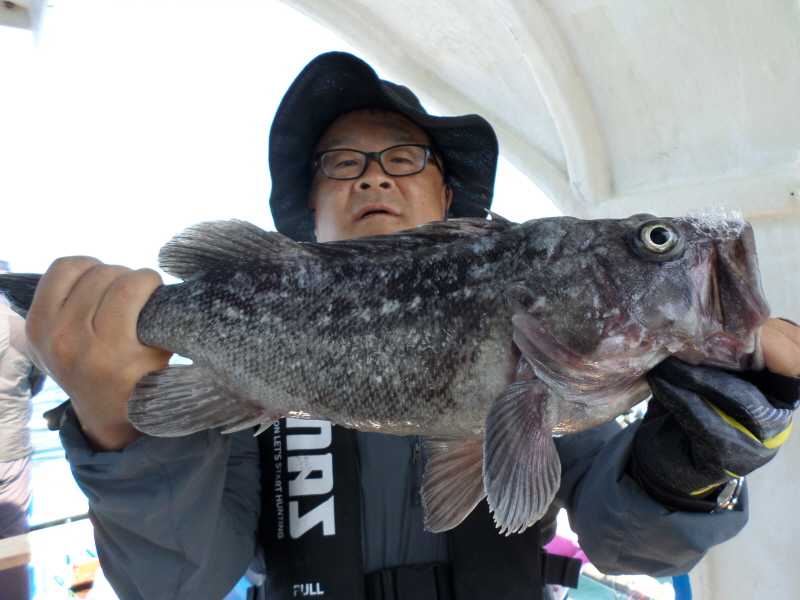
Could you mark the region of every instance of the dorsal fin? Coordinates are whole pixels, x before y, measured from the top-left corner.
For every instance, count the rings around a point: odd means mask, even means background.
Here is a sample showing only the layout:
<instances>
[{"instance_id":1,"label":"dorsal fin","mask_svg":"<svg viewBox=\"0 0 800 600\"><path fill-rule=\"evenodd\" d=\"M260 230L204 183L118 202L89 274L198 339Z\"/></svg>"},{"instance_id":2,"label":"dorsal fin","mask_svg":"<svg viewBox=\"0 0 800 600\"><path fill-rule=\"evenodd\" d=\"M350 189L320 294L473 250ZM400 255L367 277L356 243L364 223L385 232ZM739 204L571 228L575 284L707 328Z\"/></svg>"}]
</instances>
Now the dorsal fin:
<instances>
[{"instance_id":1,"label":"dorsal fin","mask_svg":"<svg viewBox=\"0 0 800 600\"><path fill-rule=\"evenodd\" d=\"M498 214L486 208L485 211L486 209L487 214L491 216L493 221L500 221L506 223L512 223L513 225L513 222Z\"/></svg>"},{"instance_id":2,"label":"dorsal fin","mask_svg":"<svg viewBox=\"0 0 800 600\"><path fill-rule=\"evenodd\" d=\"M331 257L352 258L355 254L373 257L395 254L399 252L439 247L469 237L483 237L503 232L518 225L512 222L504 220L488 220L481 218L458 218L442 221L436 221L423 224L415 228L384 235L371 236L348 240L324 243L303 243L303 247L314 253Z\"/></svg>"},{"instance_id":3,"label":"dorsal fin","mask_svg":"<svg viewBox=\"0 0 800 600\"><path fill-rule=\"evenodd\" d=\"M455 231L462 235L487 235L493 233L504 231L517 225L518 224L513 222L487 210L487 213L494 217L490 220L476 217L456 218L443 221L434 221L419 226L416 230L430 234L431 232L444 230Z\"/></svg>"},{"instance_id":4,"label":"dorsal fin","mask_svg":"<svg viewBox=\"0 0 800 600\"><path fill-rule=\"evenodd\" d=\"M264 260L277 255L284 257L303 254L307 251L304 247L279 233L266 231L248 222L239 220L201 222L190 227L175 236L163 246L159 254L159 265L165 272L184 280L201 270L219 268L235 263L254 260Z\"/></svg>"},{"instance_id":5,"label":"dorsal fin","mask_svg":"<svg viewBox=\"0 0 800 600\"><path fill-rule=\"evenodd\" d=\"M233 264L251 261L267 261L272 258L287 258L292 256L313 255L350 260L357 255L374 257L395 254L399 252L435 247L468 237L480 237L499 233L517 225L507 220L488 220L480 218L461 218L427 223L415 228L390 234L326 243L298 243L276 232L266 231L246 221L237 220L204 222L190 227L173 237L159 252L159 265L165 272L184 280L201 270L223 268Z\"/></svg>"}]
</instances>

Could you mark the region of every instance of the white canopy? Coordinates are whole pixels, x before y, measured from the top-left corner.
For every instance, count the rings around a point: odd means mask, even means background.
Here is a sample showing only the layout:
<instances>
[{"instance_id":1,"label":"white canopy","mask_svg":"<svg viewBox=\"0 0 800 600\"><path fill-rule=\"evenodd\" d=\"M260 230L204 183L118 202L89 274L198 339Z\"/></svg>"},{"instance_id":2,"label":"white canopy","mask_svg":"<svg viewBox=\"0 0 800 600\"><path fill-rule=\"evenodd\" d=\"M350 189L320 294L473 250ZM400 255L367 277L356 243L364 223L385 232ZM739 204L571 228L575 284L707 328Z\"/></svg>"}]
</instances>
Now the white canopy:
<instances>
[{"instance_id":1,"label":"white canopy","mask_svg":"<svg viewBox=\"0 0 800 600\"><path fill-rule=\"evenodd\" d=\"M283 0L346 38L395 82L408 84L439 114L480 113L493 123L500 138L502 153L544 190L566 214L584 217L622 216L643 212L672 216L718 205L742 212L755 228L764 286L774 314L800 321L800 235L800 173L797 163L800 140L800 3L796 0L407 0ZM800 520L793 514L800 487L793 470L800 461L800 436L793 435L774 461L750 478L751 521L742 534L713 550L692 574L696 597L701 600L791 598L800 591ZM0 23L38 31L45 0L17 0L0 4Z\"/></svg>"}]
</instances>

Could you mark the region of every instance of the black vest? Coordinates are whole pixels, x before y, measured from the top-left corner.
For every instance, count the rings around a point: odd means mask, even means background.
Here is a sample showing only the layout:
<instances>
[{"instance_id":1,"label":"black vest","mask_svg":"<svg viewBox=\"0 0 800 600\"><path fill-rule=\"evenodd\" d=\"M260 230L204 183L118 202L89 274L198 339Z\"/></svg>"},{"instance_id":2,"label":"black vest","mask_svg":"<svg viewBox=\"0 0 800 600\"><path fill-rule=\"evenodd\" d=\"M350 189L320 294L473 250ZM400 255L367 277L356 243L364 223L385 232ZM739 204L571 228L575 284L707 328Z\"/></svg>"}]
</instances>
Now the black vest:
<instances>
[{"instance_id":1,"label":"black vest","mask_svg":"<svg viewBox=\"0 0 800 600\"><path fill-rule=\"evenodd\" d=\"M362 520L356 432L339 427L326 428L292 429L287 437L286 421L281 420L259 437L262 466L262 510L259 536L266 563L266 599L273 600L318 596L322 600L541 600L544 583L564 583L576 586L580 561L549 555L541 549L541 531L538 523L521 534L499 535L484 500L458 527L449 532L451 562L447 565L416 565L369 574L364 574L361 535Z\"/></svg>"}]
</instances>

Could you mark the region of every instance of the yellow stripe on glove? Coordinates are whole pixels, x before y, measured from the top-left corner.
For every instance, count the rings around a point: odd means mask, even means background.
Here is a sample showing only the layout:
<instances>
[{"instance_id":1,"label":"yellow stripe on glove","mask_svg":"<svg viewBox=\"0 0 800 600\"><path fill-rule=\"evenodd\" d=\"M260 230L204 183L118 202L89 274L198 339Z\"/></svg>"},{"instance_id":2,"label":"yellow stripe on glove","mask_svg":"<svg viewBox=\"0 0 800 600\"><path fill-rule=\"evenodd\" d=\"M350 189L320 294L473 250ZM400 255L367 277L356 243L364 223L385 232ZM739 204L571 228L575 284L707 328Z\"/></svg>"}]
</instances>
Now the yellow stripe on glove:
<instances>
[{"instance_id":1,"label":"yellow stripe on glove","mask_svg":"<svg viewBox=\"0 0 800 600\"><path fill-rule=\"evenodd\" d=\"M703 396L703 399L722 419L733 427L770 449L776 448L783 444L788 438L793 426L793 421L780 433L772 438L764 440L759 440L756 436L740 423L721 410L715 405Z\"/></svg>"}]
</instances>

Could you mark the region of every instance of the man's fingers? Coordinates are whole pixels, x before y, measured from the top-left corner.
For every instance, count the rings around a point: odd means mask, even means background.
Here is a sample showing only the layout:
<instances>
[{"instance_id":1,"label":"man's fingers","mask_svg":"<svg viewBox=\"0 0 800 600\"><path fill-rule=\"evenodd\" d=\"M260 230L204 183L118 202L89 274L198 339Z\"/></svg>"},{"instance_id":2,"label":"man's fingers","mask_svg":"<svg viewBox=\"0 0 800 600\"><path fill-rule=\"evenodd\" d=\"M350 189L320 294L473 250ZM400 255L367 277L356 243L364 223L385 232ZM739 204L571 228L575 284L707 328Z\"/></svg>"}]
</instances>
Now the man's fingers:
<instances>
[{"instance_id":1,"label":"man's fingers","mask_svg":"<svg viewBox=\"0 0 800 600\"><path fill-rule=\"evenodd\" d=\"M63 375L70 374L83 362L102 365L101 357L111 357L121 352L138 352L147 349L139 343L136 328L139 312L155 288L162 284L158 273L148 269L133 271L125 267L105 264L87 256L58 259L41 279L28 316L27 330L32 354L39 367L47 366L49 374L54 375L53 367Z\"/></svg>"},{"instance_id":2,"label":"man's fingers","mask_svg":"<svg viewBox=\"0 0 800 600\"><path fill-rule=\"evenodd\" d=\"M769 319L762 328L761 337L761 345L767 369L778 374L791 377L800 376L800 328L787 322L776 319Z\"/></svg>"},{"instance_id":3,"label":"man's fingers","mask_svg":"<svg viewBox=\"0 0 800 600\"><path fill-rule=\"evenodd\" d=\"M108 265L100 263L88 269L75 283L61 310L61 322L89 328L89 331L93 330L96 314L109 290L119 278L130 272L128 268L115 265Z\"/></svg>"},{"instance_id":4,"label":"man's fingers","mask_svg":"<svg viewBox=\"0 0 800 600\"><path fill-rule=\"evenodd\" d=\"M96 259L89 257L70 257L57 259L48 269L39 282L27 317L26 331L29 339L35 344L44 338L52 328L53 323L57 320L63 308L75 285L85 273L93 267L101 263Z\"/></svg>"},{"instance_id":5,"label":"man's fingers","mask_svg":"<svg viewBox=\"0 0 800 600\"><path fill-rule=\"evenodd\" d=\"M161 285L162 281L160 276L154 271L150 269L142 269L135 271L129 271L114 279L108 287L94 315L93 326L95 333L103 339L112 339L116 336L135 334L140 311L155 289Z\"/></svg>"},{"instance_id":6,"label":"man's fingers","mask_svg":"<svg viewBox=\"0 0 800 600\"><path fill-rule=\"evenodd\" d=\"M147 372L164 368L168 363L170 352L141 344L136 331L139 312L153 291L161 282L160 277L152 270L132 271L126 267L106 265L85 256L57 260L40 281L28 318L29 345L38 365L44 367L70 397L85 434L94 448L105 451L122 449L140 436L127 419L126 404L136 382Z\"/></svg>"},{"instance_id":7,"label":"man's fingers","mask_svg":"<svg viewBox=\"0 0 800 600\"><path fill-rule=\"evenodd\" d=\"M791 340L796 345L800 348L800 327L790 322L776 318L771 318L765 323L764 327L773 329Z\"/></svg>"}]
</instances>

